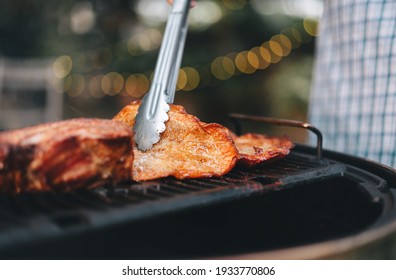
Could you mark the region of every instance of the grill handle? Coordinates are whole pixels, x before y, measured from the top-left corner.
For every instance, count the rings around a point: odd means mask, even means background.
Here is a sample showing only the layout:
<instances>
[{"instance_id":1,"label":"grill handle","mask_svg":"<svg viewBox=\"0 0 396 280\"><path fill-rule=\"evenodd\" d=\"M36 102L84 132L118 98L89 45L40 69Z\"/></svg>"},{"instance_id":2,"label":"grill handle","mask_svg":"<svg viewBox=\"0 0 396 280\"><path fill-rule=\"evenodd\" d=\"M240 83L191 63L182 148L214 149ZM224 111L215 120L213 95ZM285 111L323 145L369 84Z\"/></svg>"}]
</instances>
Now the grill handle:
<instances>
[{"instance_id":1,"label":"grill handle","mask_svg":"<svg viewBox=\"0 0 396 280\"><path fill-rule=\"evenodd\" d=\"M294 120L280 119L268 117L257 116L243 115L244 114L231 113L229 116L231 121L234 123L237 135L240 135L242 130L241 128L241 124L238 120L243 120L259 122L276 125L294 127L300 128L307 129L314 133L317 136L316 154L318 160L322 160L323 141L323 137L321 131L312 125L311 124Z\"/></svg>"}]
</instances>

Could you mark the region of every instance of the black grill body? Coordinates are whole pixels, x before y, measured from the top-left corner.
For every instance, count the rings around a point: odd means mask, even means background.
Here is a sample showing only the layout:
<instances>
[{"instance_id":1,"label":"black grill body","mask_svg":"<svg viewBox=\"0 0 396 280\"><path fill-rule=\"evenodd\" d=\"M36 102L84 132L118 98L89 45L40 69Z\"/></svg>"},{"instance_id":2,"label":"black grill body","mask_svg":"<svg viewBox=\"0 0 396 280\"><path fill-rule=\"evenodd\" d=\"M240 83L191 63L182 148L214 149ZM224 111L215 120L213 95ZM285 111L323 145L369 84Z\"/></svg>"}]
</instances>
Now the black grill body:
<instances>
[{"instance_id":1,"label":"black grill body","mask_svg":"<svg viewBox=\"0 0 396 280\"><path fill-rule=\"evenodd\" d=\"M396 208L394 204L396 183L396 173L391 169L362 159L325 151L323 159L318 160L313 149L298 145L289 156L268 165L246 170L237 168L222 178L194 179L181 181L170 178L142 183L130 182L115 186L106 186L95 190L66 193L47 193L25 194L10 196L4 195L0 197L0 258L7 259L160 259L203 258L299 258L353 257L374 258L370 251L356 255L357 250L379 240L393 243L393 237ZM333 250L321 249L323 244L333 244ZM364 242L351 242L349 247L347 241L363 238ZM382 257L391 258L395 257L391 251Z\"/></svg>"}]
</instances>

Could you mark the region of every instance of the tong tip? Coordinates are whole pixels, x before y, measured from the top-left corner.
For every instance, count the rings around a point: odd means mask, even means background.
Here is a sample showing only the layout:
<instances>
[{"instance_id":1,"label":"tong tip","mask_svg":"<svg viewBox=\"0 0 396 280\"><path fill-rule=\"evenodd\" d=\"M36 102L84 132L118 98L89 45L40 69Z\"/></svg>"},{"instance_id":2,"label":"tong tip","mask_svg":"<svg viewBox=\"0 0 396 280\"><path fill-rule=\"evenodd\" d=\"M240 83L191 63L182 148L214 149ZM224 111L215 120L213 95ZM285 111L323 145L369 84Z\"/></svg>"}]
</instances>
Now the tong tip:
<instances>
[{"instance_id":1,"label":"tong tip","mask_svg":"<svg viewBox=\"0 0 396 280\"><path fill-rule=\"evenodd\" d=\"M138 113L135 119L135 123L133 127L134 135L134 140L139 150L146 151L152 148L154 144L158 143L161 137L160 134L165 131L166 127L165 123L169 118L167 113L170 108L168 104L164 103L161 109L158 108L153 116L149 118L146 111L148 108L142 104L139 108Z\"/></svg>"}]
</instances>

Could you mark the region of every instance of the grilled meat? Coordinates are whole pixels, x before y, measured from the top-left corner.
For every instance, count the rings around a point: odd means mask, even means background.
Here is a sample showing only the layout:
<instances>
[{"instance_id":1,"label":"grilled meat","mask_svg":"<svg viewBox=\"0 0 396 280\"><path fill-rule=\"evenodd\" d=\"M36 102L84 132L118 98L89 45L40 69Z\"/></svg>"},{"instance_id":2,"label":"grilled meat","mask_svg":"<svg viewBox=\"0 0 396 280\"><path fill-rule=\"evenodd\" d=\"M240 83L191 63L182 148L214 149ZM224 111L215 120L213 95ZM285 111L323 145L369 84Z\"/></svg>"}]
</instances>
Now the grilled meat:
<instances>
[{"instance_id":1,"label":"grilled meat","mask_svg":"<svg viewBox=\"0 0 396 280\"><path fill-rule=\"evenodd\" d=\"M68 190L82 188L92 188L106 182L118 182L130 179L130 171L132 167L133 155L131 147L132 135L130 128L120 122L110 120L92 119L73 119L4 132L0 133L0 193L18 193L24 191L59 190Z\"/></svg>"},{"instance_id":2,"label":"grilled meat","mask_svg":"<svg viewBox=\"0 0 396 280\"><path fill-rule=\"evenodd\" d=\"M64 191L82 188L93 188L106 183L115 183L128 180L143 181L172 176L178 179L210 177L224 175L234 167L237 162L246 166L251 166L287 155L294 144L286 137L271 137L250 133L237 137L226 128L216 123L204 123L194 116L187 114L182 106L170 105L169 120L166 124L167 128L161 135L161 140L148 151L140 151L133 142L132 129L140 102L136 100L119 112L112 120L90 119L75 119L51 123L0 133L0 193L17 193L27 191L58 190Z\"/></svg>"},{"instance_id":3,"label":"grilled meat","mask_svg":"<svg viewBox=\"0 0 396 280\"><path fill-rule=\"evenodd\" d=\"M238 165L251 167L258 164L270 162L288 155L290 151L294 146L293 142L286 136L280 137L272 137L260 134L249 133L239 136L233 135L234 142L239 152Z\"/></svg>"},{"instance_id":4,"label":"grilled meat","mask_svg":"<svg viewBox=\"0 0 396 280\"><path fill-rule=\"evenodd\" d=\"M169 176L173 176L179 179L217 176L221 176L231 170L234 166L238 157L238 153L227 128L215 123L208 124L200 121L199 119L186 113L182 106L170 105L169 118L166 124L166 129L161 135L161 140L148 151L140 151L133 143L134 159L132 171L132 178L137 181L142 181L165 177ZM123 122L132 128L134 124L135 118L140 102L136 101L128 105L113 118Z\"/></svg>"}]
</instances>

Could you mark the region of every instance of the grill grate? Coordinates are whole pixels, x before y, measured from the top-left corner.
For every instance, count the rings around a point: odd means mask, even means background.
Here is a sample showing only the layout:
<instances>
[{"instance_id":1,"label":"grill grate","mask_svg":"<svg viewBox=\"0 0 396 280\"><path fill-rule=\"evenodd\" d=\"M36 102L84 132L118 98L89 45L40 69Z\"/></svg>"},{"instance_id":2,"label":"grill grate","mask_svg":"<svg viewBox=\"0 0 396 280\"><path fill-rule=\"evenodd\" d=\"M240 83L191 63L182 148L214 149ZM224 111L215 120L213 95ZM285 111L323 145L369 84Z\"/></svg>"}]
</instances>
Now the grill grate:
<instances>
[{"instance_id":1,"label":"grill grate","mask_svg":"<svg viewBox=\"0 0 396 280\"><path fill-rule=\"evenodd\" d=\"M254 181L263 184L272 184L280 178L286 175L290 175L296 172L302 172L320 166L320 164L314 159L293 153L287 157L278 161L274 164L253 169L247 170L235 169L224 176L219 178L191 179L181 181L170 178L155 181L139 183L133 182L124 183L117 186L106 186L93 190L81 190L69 193L54 193L50 192L30 194L30 193L15 195L6 195L0 196L0 228L6 228L7 226L13 226L21 221L25 221L44 215L54 215L70 211L89 210L103 211L116 207L122 207L128 205L140 204L146 202L159 200L191 194L209 191L217 191L225 188L234 187L243 187Z\"/></svg>"},{"instance_id":2,"label":"grill grate","mask_svg":"<svg viewBox=\"0 0 396 280\"><path fill-rule=\"evenodd\" d=\"M15 195L0 195L0 248L13 246L51 237L64 236L70 233L96 229L143 219L167 213L205 205L209 205L248 196L259 191L272 191L284 187L282 181L285 180L290 182L293 176L298 176L316 169L327 169L330 163L319 160L314 156L293 151L290 155L273 163L258 168L246 169L235 168L223 177L213 178L178 180L170 178L146 182L127 182L114 186L105 186L92 190L82 190L66 193L47 192L43 193L26 193Z\"/></svg>"}]
</instances>

